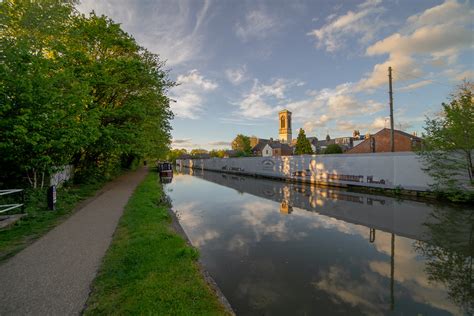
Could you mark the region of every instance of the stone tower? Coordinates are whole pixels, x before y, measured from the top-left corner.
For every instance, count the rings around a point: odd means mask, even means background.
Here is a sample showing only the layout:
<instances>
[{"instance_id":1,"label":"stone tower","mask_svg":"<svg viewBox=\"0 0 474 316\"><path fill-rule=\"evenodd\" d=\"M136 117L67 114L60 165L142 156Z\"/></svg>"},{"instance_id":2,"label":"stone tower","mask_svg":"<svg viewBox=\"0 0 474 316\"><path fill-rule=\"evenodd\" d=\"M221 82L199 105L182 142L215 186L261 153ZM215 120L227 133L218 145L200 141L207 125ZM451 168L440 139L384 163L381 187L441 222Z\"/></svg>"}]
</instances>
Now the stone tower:
<instances>
[{"instance_id":1,"label":"stone tower","mask_svg":"<svg viewBox=\"0 0 474 316\"><path fill-rule=\"evenodd\" d=\"M291 144L292 140L291 119L291 112L285 109L279 112L279 138L282 143Z\"/></svg>"}]
</instances>

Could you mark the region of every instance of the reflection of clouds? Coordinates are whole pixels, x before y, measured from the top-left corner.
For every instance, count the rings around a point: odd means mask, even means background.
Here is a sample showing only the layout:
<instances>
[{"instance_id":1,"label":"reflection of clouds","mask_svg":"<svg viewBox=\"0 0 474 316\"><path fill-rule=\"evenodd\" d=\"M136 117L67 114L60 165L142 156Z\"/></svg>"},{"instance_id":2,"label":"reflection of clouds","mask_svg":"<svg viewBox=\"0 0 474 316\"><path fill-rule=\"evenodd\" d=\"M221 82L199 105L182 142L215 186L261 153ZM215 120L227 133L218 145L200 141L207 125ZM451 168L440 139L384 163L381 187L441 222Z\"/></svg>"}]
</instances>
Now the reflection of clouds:
<instances>
[{"instance_id":1,"label":"reflection of clouds","mask_svg":"<svg viewBox=\"0 0 474 316\"><path fill-rule=\"evenodd\" d=\"M179 173L174 173L173 178L173 184L185 184L183 183L191 184L196 181L193 178Z\"/></svg>"},{"instance_id":2,"label":"reflection of clouds","mask_svg":"<svg viewBox=\"0 0 474 316\"><path fill-rule=\"evenodd\" d=\"M284 289L282 288L283 284L278 281L277 275L278 271L277 267L270 257L259 261L251 262L248 267L249 275L241 279L236 289L236 296L239 298L248 300L247 304L253 310L260 310L261 312L265 312L269 306L275 305L280 298L281 300L281 294ZM275 278L270 278L267 276L275 276Z\"/></svg>"},{"instance_id":3,"label":"reflection of clouds","mask_svg":"<svg viewBox=\"0 0 474 316\"><path fill-rule=\"evenodd\" d=\"M406 238L397 236L395 246L395 279L409 294L416 302L433 306L433 307L448 311L453 314L460 313L459 309L447 300L446 293L444 286L440 284L434 284L430 282L424 269L425 265L423 258L418 257L413 248L413 240ZM367 227L348 223L323 215L317 215L298 208L294 208L295 212L291 215L296 215L313 219L307 223L311 228L336 230L342 233L352 235L359 235L365 239L369 239L369 230ZM376 231L376 238L374 244L375 249L384 255L391 256L391 234L380 231ZM371 271L390 279L390 261L372 261L368 263ZM343 291L338 294L344 297L346 302L356 302L358 298L357 294L353 297L349 294ZM334 288L320 288L329 291L334 290ZM329 283L322 283L321 286L328 286ZM361 299L359 303L367 307ZM383 287L379 283L378 287Z\"/></svg>"},{"instance_id":4,"label":"reflection of clouds","mask_svg":"<svg viewBox=\"0 0 474 316\"><path fill-rule=\"evenodd\" d=\"M354 280L350 274L341 267L335 266L330 266L329 271L321 272L322 278L317 282L312 283L317 289L325 291L332 296L332 300L336 303L344 302L350 304L351 306L360 308L364 314L371 315L380 315L387 311L390 302L385 301L381 293L386 292L384 288L373 275L365 273L361 275L362 280Z\"/></svg>"},{"instance_id":5,"label":"reflection of clouds","mask_svg":"<svg viewBox=\"0 0 474 316\"><path fill-rule=\"evenodd\" d=\"M241 205L242 210L240 214L233 216L248 228L244 234L236 234L229 240L228 249L232 251L240 251L248 254L248 249L251 244L260 242L264 236L269 237L276 241L298 240L307 236L309 234L304 231L294 231L291 224L296 218L291 215L280 214L280 206L273 202L263 200L248 202Z\"/></svg>"},{"instance_id":6,"label":"reflection of clouds","mask_svg":"<svg viewBox=\"0 0 474 316\"><path fill-rule=\"evenodd\" d=\"M435 307L449 312L456 315L460 313L459 309L447 299L445 288L442 284L430 282L425 271L425 263L424 259L419 257L413 248L413 241L409 239L397 236L395 240L395 272L394 277L396 281L400 283L413 299L417 302ZM391 234L381 232L377 232L377 237L375 242L375 246L377 250L390 256L391 254ZM390 263L381 261L370 261L369 266L372 271L390 279Z\"/></svg>"},{"instance_id":7,"label":"reflection of clouds","mask_svg":"<svg viewBox=\"0 0 474 316\"><path fill-rule=\"evenodd\" d=\"M249 202L242 205L242 211L240 215L245 224L251 227L255 234L255 241L260 241L263 235L268 235L280 241L285 241L289 239L287 223L287 219L276 214L279 210L279 206L272 202L255 201L253 202Z\"/></svg>"},{"instance_id":8,"label":"reflection of clouds","mask_svg":"<svg viewBox=\"0 0 474 316\"><path fill-rule=\"evenodd\" d=\"M307 223L310 228L319 229L323 228L324 229L336 230L345 234L358 235L368 239L369 228L359 225L351 224L335 218L317 213L308 212L306 210L294 207L294 213L291 215L296 215L308 219Z\"/></svg>"},{"instance_id":9,"label":"reflection of clouds","mask_svg":"<svg viewBox=\"0 0 474 316\"><path fill-rule=\"evenodd\" d=\"M259 310L263 312L267 307L272 305L276 303L280 297L279 290L275 288L275 283L270 281L257 280L248 278L242 280L239 284L237 290L237 296L243 298L248 298L248 304L251 309Z\"/></svg>"},{"instance_id":10,"label":"reflection of clouds","mask_svg":"<svg viewBox=\"0 0 474 316\"><path fill-rule=\"evenodd\" d=\"M200 247L204 245L209 241L216 239L220 237L220 233L215 230L208 230L204 232L200 232L197 237L193 238L192 242L195 247Z\"/></svg>"},{"instance_id":11,"label":"reflection of clouds","mask_svg":"<svg viewBox=\"0 0 474 316\"><path fill-rule=\"evenodd\" d=\"M178 217L180 222L182 223L188 228L192 229L201 226L203 220L201 216L197 214L197 209L200 204L199 202L186 202L184 203L178 203L173 206L173 210L174 210Z\"/></svg>"}]
</instances>

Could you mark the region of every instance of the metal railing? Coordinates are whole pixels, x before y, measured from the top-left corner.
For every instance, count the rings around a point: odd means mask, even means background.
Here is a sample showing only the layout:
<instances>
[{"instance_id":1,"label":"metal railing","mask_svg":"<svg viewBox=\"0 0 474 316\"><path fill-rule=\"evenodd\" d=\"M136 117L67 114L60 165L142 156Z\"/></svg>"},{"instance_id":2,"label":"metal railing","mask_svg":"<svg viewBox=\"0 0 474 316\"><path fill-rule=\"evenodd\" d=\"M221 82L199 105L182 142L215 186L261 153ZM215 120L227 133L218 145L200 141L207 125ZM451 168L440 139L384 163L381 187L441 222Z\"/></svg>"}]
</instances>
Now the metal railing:
<instances>
[{"instance_id":1,"label":"metal railing","mask_svg":"<svg viewBox=\"0 0 474 316\"><path fill-rule=\"evenodd\" d=\"M22 189L7 189L5 190L0 190L0 196L2 196L17 193L21 193L21 202L23 203L5 204L0 204L0 214L1 214L20 207L24 210L24 204L25 206L24 199L24 190Z\"/></svg>"}]
</instances>

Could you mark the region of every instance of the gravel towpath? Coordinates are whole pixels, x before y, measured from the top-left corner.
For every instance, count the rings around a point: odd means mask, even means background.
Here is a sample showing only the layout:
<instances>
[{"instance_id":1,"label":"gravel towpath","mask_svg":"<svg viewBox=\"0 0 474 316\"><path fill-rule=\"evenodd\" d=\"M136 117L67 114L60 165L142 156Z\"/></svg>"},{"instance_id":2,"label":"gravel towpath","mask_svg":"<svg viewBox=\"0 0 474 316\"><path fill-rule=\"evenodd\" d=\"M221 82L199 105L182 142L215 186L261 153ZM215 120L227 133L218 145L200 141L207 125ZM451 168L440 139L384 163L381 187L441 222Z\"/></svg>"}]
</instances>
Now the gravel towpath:
<instances>
[{"instance_id":1,"label":"gravel towpath","mask_svg":"<svg viewBox=\"0 0 474 316\"><path fill-rule=\"evenodd\" d=\"M145 177L148 170L143 168L136 171L125 174L108 184L101 193L65 221L15 256L0 265L0 315L63 315L80 314L83 309L89 294L91 284L95 277L105 254L111 242L113 234L126 204L136 187Z\"/></svg>"}]
</instances>

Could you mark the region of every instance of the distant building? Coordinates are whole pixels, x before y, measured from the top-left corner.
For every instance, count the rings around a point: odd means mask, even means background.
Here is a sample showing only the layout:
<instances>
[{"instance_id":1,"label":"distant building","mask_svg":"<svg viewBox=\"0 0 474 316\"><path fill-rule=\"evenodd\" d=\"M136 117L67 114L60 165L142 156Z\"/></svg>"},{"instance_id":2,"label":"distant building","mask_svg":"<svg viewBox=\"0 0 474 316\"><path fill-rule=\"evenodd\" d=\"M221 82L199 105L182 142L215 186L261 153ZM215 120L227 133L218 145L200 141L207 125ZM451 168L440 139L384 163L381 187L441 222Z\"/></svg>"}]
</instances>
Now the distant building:
<instances>
[{"instance_id":1,"label":"distant building","mask_svg":"<svg viewBox=\"0 0 474 316\"><path fill-rule=\"evenodd\" d=\"M293 154L293 148L287 144L283 143L279 141L270 141L263 147L261 156L267 157L268 156L289 156Z\"/></svg>"},{"instance_id":2,"label":"distant building","mask_svg":"<svg viewBox=\"0 0 474 316\"><path fill-rule=\"evenodd\" d=\"M292 136L291 117L292 113L286 109L279 112L279 138L280 142L287 144L291 144L292 142Z\"/></svg>"},{"instance_id":3,"label":"distant building","mask_svg":"<svg viewBox=\"0 0 474 316\"><path fill-rule=\"evenodd\" d=\"M253 155L256 156L262 156L262 151L266 144L267 144L272 140L268 139L264 139L253 137L251 139L251 145L252 149L251 150Z\"/></svg>"},{"instance_id":4,"label":"distant building","mask_svg":"<svg viewBox=\"0 0 474 316\"><path fill-rule=\"evenodd\" d=\"M353 147L353 143L354 141L353 137L342 137L331 139L329 135L328 134L324 140L319 140L315 137L308 137L309 142L310 140L311 147L314 153L319 154L323 153L327 146L331 144L338 144L344 152L345 151L346 151Z\"/></svg>"},{"instance_id":5,"label":"distant building","mask_svg":"<svg viewBox=\"0 0 474 316\"><path fill-rule=\"evenodd\" d=\"M366 136L364 140L346 152L347 154L360 153L383 152L391 152L390 129L384 128L375 134ZM394 148L396 152L408 151L412 151L417 148L421 146L422 139L414 135L398 130L394 130Z\"/></svg>"}]
</instances>

